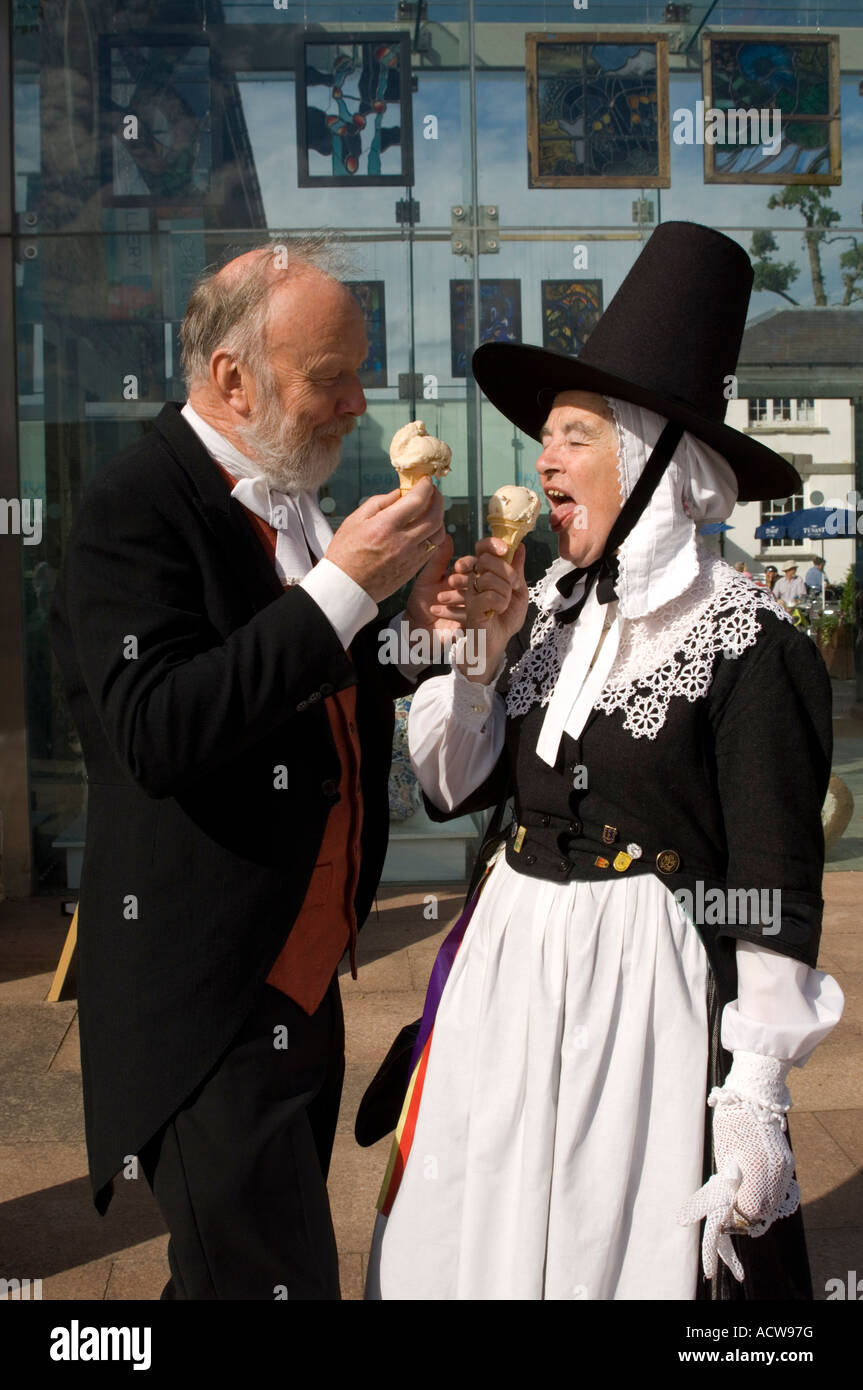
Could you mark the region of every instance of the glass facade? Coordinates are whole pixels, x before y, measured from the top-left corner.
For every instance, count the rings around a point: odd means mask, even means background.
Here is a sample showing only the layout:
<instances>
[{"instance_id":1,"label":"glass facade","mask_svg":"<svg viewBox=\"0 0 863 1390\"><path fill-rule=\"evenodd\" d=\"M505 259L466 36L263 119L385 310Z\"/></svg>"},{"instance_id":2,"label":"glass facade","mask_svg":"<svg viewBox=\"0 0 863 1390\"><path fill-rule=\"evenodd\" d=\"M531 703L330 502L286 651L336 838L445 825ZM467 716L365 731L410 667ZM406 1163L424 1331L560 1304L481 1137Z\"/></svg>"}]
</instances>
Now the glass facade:
<instances>
[{"instance_id":1,"label":"glass facade","mask_svg":"<svg viewBox=\"0 0 863 1390\"><path fill-rule=\"evenodd\" d=\"M818 306L837 350L817 376L777 340L776 360L741 367L735 425L816 432L824 398L843 403L847 450L815 460L812 470L853 486L863 441L863 357L852 327L863 318L863 18L859 0L666 4L653 1L347 3L336 0L18 0L4 8L11 57L14 152L2 237L17 338L17 427L4 487L42 510L41 535L22 539L20 577L0 598L4 662L24 661L26 743L14 699L0 706L4 811L7 893L71 882L85 824L86 788L80 752L53 667L45 619L64 544L87 481L146 428L165 400L184 400L177 331L193 279L206 265L265 241L328 226L346 238L372 349L365 376L368 411L348 439L325 505L334 526L366 496L392 487L388 442L398 426L419 417L454 449L446 518L461 554L484 530L484 498L506 481L531 484L538 448L479 398L470 375L471 350L485 337L511 338L577 352L658 221L681 218L705 222L740 240L760 267L750 324ZM716 104L725 80L748 106L774 90L772 109L783 110L779 152L765 153L769 145L707 139L707 79ZM554 556L553 538L543 521L528 546L530 572L537 576ZM559 68L533 82L526 35L538 35ZM769 504L770 513L810 503L807 496ZM802 451L811 445L780 436L772 447ZM541 162L528 155L535 135Z\"/></svg>"}]
</instances>

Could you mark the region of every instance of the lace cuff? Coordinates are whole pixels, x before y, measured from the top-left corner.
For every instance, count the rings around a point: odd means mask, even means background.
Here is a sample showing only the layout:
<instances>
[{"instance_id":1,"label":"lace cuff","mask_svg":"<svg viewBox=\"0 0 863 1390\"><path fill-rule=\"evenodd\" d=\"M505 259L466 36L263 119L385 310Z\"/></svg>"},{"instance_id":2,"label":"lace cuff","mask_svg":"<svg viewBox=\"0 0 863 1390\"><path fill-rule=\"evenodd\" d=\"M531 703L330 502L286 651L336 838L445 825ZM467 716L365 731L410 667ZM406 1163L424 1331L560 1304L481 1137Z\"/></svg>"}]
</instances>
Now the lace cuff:
<instances>
[{"instance_id":1,"label":"lace cuff","mask_svg":"<svg viewBox=\"0 0 863 1390\"><path fill-rule=\"evenodd\" d=\"M766 1117L782 1117L791 1106L791 1098L785 1080L792 1064L788 1061L759 1054L738 1050L733 1053L733 1063L722 1088L713 1088L708 1099L710 1105L723 1105L743 1101L751 1102L759 1111L769 1112Z\"/></svg>"}]
</instances>

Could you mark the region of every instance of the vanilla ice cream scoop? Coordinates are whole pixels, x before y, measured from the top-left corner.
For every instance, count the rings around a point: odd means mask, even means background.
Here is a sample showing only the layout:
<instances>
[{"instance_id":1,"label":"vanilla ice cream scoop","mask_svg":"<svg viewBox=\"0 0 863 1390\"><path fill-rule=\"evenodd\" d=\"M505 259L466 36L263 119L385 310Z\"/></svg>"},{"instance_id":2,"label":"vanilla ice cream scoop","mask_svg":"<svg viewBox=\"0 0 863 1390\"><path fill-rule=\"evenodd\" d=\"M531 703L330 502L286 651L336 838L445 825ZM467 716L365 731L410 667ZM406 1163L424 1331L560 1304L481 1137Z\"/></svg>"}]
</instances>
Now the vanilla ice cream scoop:
<instances>
[{"instance_id":1,"label":"vanilla ice cream scoop","mask_svg":"<svg viewBox=\"0 0 863 1390\"><path fill-rule=\"evenodd\" d=\"M511 564L516 550L526 534L535 527L540 511L540 499L533 490L518 485L504 485L490 498L488 510L488 524L492 536L507 541L508 549L505 559Z\"/></svg>"},{"instance_id":2,"label":"vanilla ice cream scoop","mask_svg":"<svg viewBox=\"0 0 863 1390\"><path fill-rule=\"evenodd\" d=\"M451 450L449 446L437 438L428 434L423 421L413 421L397 431L392 440L390 447L391 462L398 473L401 494L408 492L422 476L443 477L450 472Z\"/></svg>"}]
</instances>

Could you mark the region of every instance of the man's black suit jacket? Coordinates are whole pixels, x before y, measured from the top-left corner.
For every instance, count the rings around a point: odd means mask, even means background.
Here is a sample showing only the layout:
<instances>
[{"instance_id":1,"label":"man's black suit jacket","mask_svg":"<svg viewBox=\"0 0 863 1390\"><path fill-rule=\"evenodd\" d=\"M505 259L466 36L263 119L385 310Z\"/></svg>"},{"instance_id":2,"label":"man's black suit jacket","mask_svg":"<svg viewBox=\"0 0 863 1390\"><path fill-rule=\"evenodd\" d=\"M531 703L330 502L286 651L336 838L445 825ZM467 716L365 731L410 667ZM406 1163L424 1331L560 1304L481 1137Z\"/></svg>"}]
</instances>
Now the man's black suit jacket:
<instances>
[{"instance_id":1,"label":"man's black suit jacket","mask_svg":"<svg viewBox=\"0 0 863 1390\"><path fill-rule=\"evenodd\" d=\"M70 537L51 615L53 645L82 744L89 782L88 826L79 900L78 984L83 1087L90 1170L96 1207L107 1209L113 1175L168 1119L206 1074L239 1029L282 946L304 899L341 774L324 702L333 692L356 684L364 812L356 909L359 924L367 917L385 860L394 696L410 688L396 670L377 661L379 619L356 635L349 658L321 608L299 587L284 590L249 518L175 403L168 403L150 432L101 471L86 493Z\"/></svg>"}]
</instances>

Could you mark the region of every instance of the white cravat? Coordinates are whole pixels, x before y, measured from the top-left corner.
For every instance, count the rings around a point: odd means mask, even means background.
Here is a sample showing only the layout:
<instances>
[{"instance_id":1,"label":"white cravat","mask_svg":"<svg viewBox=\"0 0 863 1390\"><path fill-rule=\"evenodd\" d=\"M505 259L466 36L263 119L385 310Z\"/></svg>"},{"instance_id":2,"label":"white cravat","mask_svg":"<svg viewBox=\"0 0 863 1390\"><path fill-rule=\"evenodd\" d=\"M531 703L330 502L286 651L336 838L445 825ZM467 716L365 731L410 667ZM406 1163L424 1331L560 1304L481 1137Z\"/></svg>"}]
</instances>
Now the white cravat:
<instances>
[{"instance_id":1,"label":"white cravat","mask_svg":"<svg viewBox=\"0 0 863 1390\"><path fill-rule=\"evenodd\" d=\"M619 643L620 625L616 601L607 605L598 603L595 583L577 621L573 626L573 637L547 708L536 746L537 755L551 767L555 764L562 734L566 732L572 739L578 739L612 667ZM605 638L596 651L605 631ZM605 625L608 620L611 626L606 630Z\"/></svg>"},{"instance_id":2,"label":"white cravat","mask_svg":"<svg viewBox=\"0 0 863 1390\"><path fill-rule=\"evenodd\" d=\"M238 481L230 494L245 507L268 522L277 532L275 570L283 584L298 585L321 608L346 650L360 629L377 616L377 604L344 570L324 557L333 533L314 496L308 492L292 496L270 489L253 463L216 430L200 417L187 401L181 412L212 458L225 467ZM309 549L319 558L319 563L312 565Z\"/></svg>"},{"instance_id":3,"label":"white cravat","mask_svg":"<svg viewBox=\"0 0 863 1390\"><path fill-rule=\"evenodd\" d=\"M325 554L333 534L314 494L307 492L291 495L270 487L252 461L198 415L187 401L181 412L201 439L211 456L237 480L231 494L242 505L268 523L277 533L275 567L280 579L287 584L298 584L313 568L308 549L319 559Z\"/></svg>"}]
</instances>

